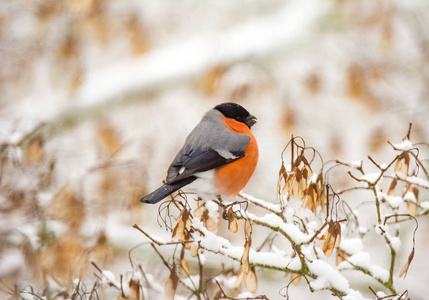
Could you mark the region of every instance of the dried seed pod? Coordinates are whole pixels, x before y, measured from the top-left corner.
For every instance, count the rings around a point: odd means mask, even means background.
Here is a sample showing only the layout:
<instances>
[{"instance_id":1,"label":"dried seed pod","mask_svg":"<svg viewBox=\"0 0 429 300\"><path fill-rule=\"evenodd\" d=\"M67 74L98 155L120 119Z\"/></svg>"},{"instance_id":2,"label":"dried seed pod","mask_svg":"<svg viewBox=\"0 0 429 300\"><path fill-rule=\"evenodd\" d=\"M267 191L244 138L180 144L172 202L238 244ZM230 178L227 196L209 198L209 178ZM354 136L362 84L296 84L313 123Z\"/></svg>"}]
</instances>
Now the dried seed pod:
<instances>
[{"instance_id":1,"label":"dried seed pod","mask_svg":"<svg viewBox=\"0 0 429 300\"><path fill-rule=\"evenodd\" d=\"M414 255L415 249L413 248L407 260L407 261L401 269L400 272L399 277L405 276L404 277L404 278L406 277L409 267L414 257Z\"/></svg>"},{"instance_id":2,"label":"dried seed pod","mask_svg":"<svg viewBox=\"0 0 429 300\"><path fill-rule=\"evenodd\" d=\"M416 215L418 208L418 203L419 191L418 187L414 186L410 186L408 189L407 193L411 192L414 195L415 201L407 201L407 210L409 214L413 216Z\"/></svg>"},{"instance_id":3,"label":"dried seed pod","mask_svg":"<svg viewBox=\"0 0 429 300\"><path fill-rule=\"evenodd\" d=\"M408 175L409 166L410 162L410 157L408 153L409 152L404 152L400 155L399 156L394 168L394 172L398 177L403 178L407 177Z\"/></svg>"},{"instance_id":4,"label":"dried seed pod","mask_svg":"<svg viewBox=\"0 0 429 300\"><path fill-rule=\"evenodd\" d=\"M173 264L172 271L171 269L170 275L167 279L167 280L164 286L164 290L165 294L164 298L165 300L169 299L174 300L175 296L175 294L179 280L179 278L176 273L175 266L175 264Z\"/></svg>"},{"instance_id":5,"label":"dried seed pod","mask_svg":"<svg viewBox=\"0 0 429 300\"><path fill-rule=\"evenodd\" d=\"M251 243L251 236L250 236L246 239L243 252L241 259L240 267L241 271L245 274L249 274L248 273L250 269L249 262L249 254Z\"/></svg>"},{"instance_id":6,"label":"dried seed pod","mask_svg":"<svg viewBox=\"0 0 429 300\"><path fill-rule=\"evenodd\" d=\"M396 191L395 189L397 184L397 180L395 179L393 179L388 190L388 191L387 195L392 196L396 196Z\"/></svg>"},{"instance_id":7,"label":"dried seed pod","mask_svg":"<svg viewBox=\"0 0 429 300\"><path fill-rule=\"evenodd\" d=\"M180 274L181 278L188 278L189 276L190 268L188 263L185 257L181 258L181 265Z\"/></svg>"},{"instance_id":8,"label":"dried seed pod","mask_svg":"<svg viewBox=\"0 0 429 300\"><path fill-rule=\"evenodd\" d=\"M301 178L299 182L299 191L302 193L304 193L307 187L307 175L308 173L306 169L303 169L301 172Z\"/></svg>"},{"instance_id":9,"label":"dried seed pod","mask_svg":"<svg viewBox=\"0 0 429 300\"><path fill-rule=\"evenodd\" d=\"M25 157L27 164L39 164L43 163L45 159L44 145L44 141L41 137L37 137L30 140L27 147Z\"/></svg>"},{"instance_id":10,"label":"dried seed pod","mask_svg":"<svg viewBox=\"0 0 429 300\"><path fill-rule=\"evenodd\" d=\"M247 274L245 275L244 280L245 286L248 291L252 293L255 293L257 289L258 285L257 283L257 279L254 266L252 266Z\"/></svg>"},{"instance_id":11,"label":"dried seed pod","mask_svg":"<svg viewBox=\"0 0 429 300\"><path fill-rule=\"evenodd\" d=\"M204 212L204 211L208 210L205 208L205 204L203 202L203 204L197 207L194 211L193 215L194 217L199 218L203 216Z\"/></svg>"},{"instance_id":12,"label":"dried seed pod","mask_svg":"<svg viewBox=\"0 0 429 300\"><path fill-rule=\"evenodd\" d=\"M286 176L285 184L282 189L281 192L281 196L285 196L287 193L291 194L292 190L292 185L295 179L295 175L294 174L290 174Z\"/></svg>"},{"instance_id":13,"label":"dried seed pod","mask_svg":"<svg viewBox=\"0 0 429 300\"><path fill-rule=\"evenodd\" d=\"M228 210L228 228L230 232L236 233L238 230L238 224L233 212L232 208L231 206Z\"/></svg>"},{"instance_id":14,"label":"dried seed pod","mask_svg":"<svg viewBox=\"0 0 429 300\"><path fill-rule=\"evenodd\" d=\"M179 242L182 242L186 240L187 236L186 237L186 232L190 233L189 232L190 226L191 226L190 213L187 209L184 209L181 214L181 216L173 230L172 234L172 238L176 238Z\"/></svg>"},{"instance_id":15,"label":"dried seed pod","mask_svg":"<svg viewBox=\"0 0 429 300\"><path fill-rule=\"evenodd\" d=\"M309 185L311 186L305 191L305 195L303 200L302 207L303 207L310 210L314 213L316 213L317 207L316 203L317 199L317 193L314 192L314 188L313 185Z\"/></svg>"},{"instance_id":16,"label":"dried seed pod","mask_svg":"<svg viewBox=\"0 0 429 300\"><path fill-rule=\"evenodd\" d=\"M319 243L319 247L323 250L324 254L327 256L331 255L334 249L335 248L339 246L341 239L341 226L338 221L337 223L331 219L329 223L329 227L328 228L325 232L320 239Z\"/></svg>"},{"instance_id":17,"label":"dried seed pod","mask_svg":"<svg viewBox=\"0 0 429 300\"><path fill-rule=\"evenodd\" d=\"M128 287L130 289L128 290L126 299L129 300L139 300L140 298L140 292L142 287L141 284L140 279L139 281L138 277L133 276L129 279L128 283Z\"/></svg>"},{"instance_id":18,"label":"dried seed pod","mask_svg":"<svg viewBox=\"0 0 429 300\"><path fill-rule=\"evenodd\" d=\"M336 266L337 266L342 262L346 260L344 259L348 256L345 251L341 250L342 249L337 248L336 255Z\"/></svg>"},{"instance_id":19,"label":"dried seed pod","mask_svg":"<svg viewBox=\"0 0 429 300\"><path fill-rule=\"evenodd\" d=\"M195 243L187 243L190 245L189 250L192 257L196 257L198 253L198 245Z\"/></svg>"}]
</instances>

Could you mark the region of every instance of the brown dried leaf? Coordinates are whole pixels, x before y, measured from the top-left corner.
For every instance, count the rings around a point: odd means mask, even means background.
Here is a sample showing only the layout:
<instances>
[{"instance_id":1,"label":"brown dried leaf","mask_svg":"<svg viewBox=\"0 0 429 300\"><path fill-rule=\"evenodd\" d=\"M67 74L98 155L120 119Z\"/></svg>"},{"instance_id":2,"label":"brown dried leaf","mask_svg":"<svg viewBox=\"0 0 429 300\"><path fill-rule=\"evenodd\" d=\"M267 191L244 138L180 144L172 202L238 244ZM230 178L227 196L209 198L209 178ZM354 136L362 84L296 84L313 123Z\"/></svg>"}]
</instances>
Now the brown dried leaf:
<instances>
[{"instance_id":1,"label":"brown dried leaf","mask_svg":"<svg viewBox=\"0 0 429 300\"><path fill-rule=\"evenodd\" d=\"M401 269L399 276L400 277L404 276L404 280L406 276L410 265L414 257L414 255L415 249L413 248L409 256L407 261Z\"/></svg>"},{"instance_id":2,"label":"brown dried leaf","mask_svg":"<svg viewBox=\"0 0 429 300\"><path fill-rule=\"evenodd\" d=\"M337 266L342 262L343 262L348 255L347 256L346 252L338 248L337 247L336 258L336 266Z\"/></svg>"},{"instance_id":3,"label":"brown dried leaf","mask_svg":"<svg viewBox=\"0 0 429 300\"><path fill-rule=\"evenodd\" d=\"M236 233L238 230L238 224L236 219L232 210L232 208L231 206L228 210L228 228L230 232Z\"/></svg>"},{"instance_id":4,"label":"brown dried leaf","mask_svg":"<svg viewBox=\"0 0 429 300\"><path fill-rule=\"evenodd\" d=\"M194 210L193 216L197 218L202 217L204 213L207 209L206 210L205 204L203 204L199 206Z\"/></svg>"},{"instance_id":5,"label":"brown dried leaf","mask_svg":"<svg viewBox=\"0 0 429 300\"><path fill-rule=\"evenodd\" d=\"M174 300L175 296L175 294L179 280L179 278L176 273L175 269L175 265L173 263L173 267L171 271L170 275L167 280L165 284L164 289L165 293L164 300L171 299L169 300Z\"/></svg>"},{"instance_id":6,"label":"brown dried leaf","mask_svg":"<svg viewBox=\"0 0 429 300\"><path fill-rule=\"evenodd\" d=\"M250 269L249 262L249 254L251 243L251 236L250 236L246 239L243 252L241 259L240 268L243 273L247 275L248 274Z\"/></svg>"},{"instance_id":7,"label":"brown dried leaf","mask_svg":"<svg viewBox=\"0 0 429 300\"><path fill-rule=\"evenodd\" d=\"M27 164L39 164L44 162L45 155L44 152L43 145L44 147L44 142L42 138L41 137L37 137L30 140L28 146L25 157L26 159Z\"/></svg>"},{"instance_id":8,"label":"brown dried leaf","mask_svg":"<svg viewBox=\"0 0 429 300\"><path fill-rule=\"evenodd\" d=\"M361 100L366 98L367 90L367 82L366 78L365 73L362 67L355 65L351 65L347 71L347 93L350 98L359 99Z\"/></svg>"},{"instance_id":9,"label":"brown dried leaf","mask_svg":"<svg viewBox=\"0 0 429 300\"><path fill-rule=\"evenodd\" d=\"M285 184L281 190L281 196L285 196L286 194L291 192L291 185L294 179L294 175L291 174L286 177Z\"/></svg>"},{"instance_id":10,"label":"brown dried leaf","mask_svg":"<svg viewBox=\"0 0 429 300\"><path fill-rule=\"evenodd\" d=\"M311 193L313 197L316 208L320 203L320 198L319 194L317 190L317 186L314 182L313 184L312 182L311 187L309 187L309 189L308 193Z\"/></svg>"},{"instance_id":11,"label":"brown dried leaf","mask_svg":"<svg viewBox=\"0 0 429 300\"><path fill-rule=\"evenodd\" d=\"M291 186L290 191L291 189L290 194L293 196L299 198L299 183L296 178L295 175L292 180Z\"/></svg>"},{"instance_id":12,"label":"brown dried leaf","mask_svg":"<svg viewBox=\"0 0 429 300\"><path fill-rule=\"evenodd\" d=\"M412 186L411 188L411 192L413 193L415 197L417 202L418 202L419 194L419 188L415 186Z\"/></svg>"},{"instance_id":13,"label":"brown dried leaf","mask_svg":"<svg viewBox=\"0 0 429 300\"><path fill-rule=\"evenodd\" d=\"M188 278L189 276L190 268L188 263L185 257L181 258L181 265L180 274L181 278Z\"/></svg>"},{"instance_id":14,"label":"brown dried leaf","mask_svg":"<svg viewBox=\"0 0 429 300\"><path fill-rule=\"evenodd\" d=\"M131 277L129 281L128 282L129 291L127 293L126 300L138 300L142 297L140 297L140 292L142 287L139 279Z\"/></svg>"},{"instance_id":15,"label":"brown dried leaf","mask_svg":"<svg viewBox=\"0 0 429 300\"><path fill-rule=\"evenodd\" d=\"M97 146L99 154L103 159L107 159L112 157L120 151L122 147L122 142L120 136L118 132L111 124L105 124L98 127L97 132Z\"/></svg>"},{"instance_id":16,"label":"brown dried leaf","mask_svg":"<svg viewBox=\"0 0 429 300\"><path fill-rule=\"evenodd\" d=\"M190 246L189 250L192 257L196 257L198 253L198 247L196 243L187 243L191 245Z\"/></svg>"},{"instance_id":17,"label":"brown dried leaf","mask_svg":"<svg viewBox=\"0 0 429 300\"><path fill-rule=\"evenodd\" d=\"M315 201L316 198L318 197L314 198L313 189L308 189L305 194L305 196L303 200L302 207L303 207L310 210L314 213L316 213L316 209L317 209Z\"/></svg>"},{"instance_id":18,"label":"brown dried leaf","mask_svg":"<svg viewBox=\"0 0 429 300\"><path fill-rule=\"evenodd\" d=\"M394 169L394 172L398 177L403 178L407 177L408 175L409 166L410 162L410 157L408 153L409 152L404 152L398 157L398 161L397 159Z\"/></svg>"},{"instance_id":19,"label":"brown dried leaf","mask_svg":"<svg viewBox=\"0 0 429 300\"><path fill-rule=\"evenodd\" d=\"M320 239L319 244L319 246L323 251L326 256L330 256L335 248L339 246L341 239L341 226L339 222L335 222L331 219L328 229L325 232Z\"/></svg>"},{"instance_id":20,"label":"brown dried leaf","mask_svg":"<svg viewBox=\"0 0 429 300\"><path fill-rule=\"evenodd\" d=\"M252 293L255 293L257 290L258 285L255 270L255 266L252 266L247 274L245 274L244 280L245 286L248 291Z\"/></svg>"},{"instance_id":21,"label":"brown dried leaf","mask_svg":"<svg viewBox=\"0 0 429 300\"><path fill-rule=\"evenodd\" d=\"M146 52L149 48L149 40L148 35L145 29L142 25L137 14L131 14L128 19L126 24L127 28L128 36L133 50L133 54L140 55Z\"/></svg>"},{"instance_id":22,"label":"brown dried leaf","mask_svg":"<svg viewBox=\"0 0 429 300\"><path fill-rule=\"evenodd\" d=\"M314 95L318 93L320 91L321 85L321 80L319 74L312 72L314 73L309 74L307 78L305 80L305 85L307 89L310 93Z\"/></svg>"},{"instance_id":23,"label":"brown dried leaf","mask_svg":"<svg viewBox=\"0 0 429 300\"><path fill-rule=\"evenodd\" d=\"M225 73L228 69L228 66L223 65L219 65L210 69L202 76L201 83L203 90L206 94L207 95L214 95L217 91L219 87L219 85Z\"/></svg>"},{"instance_id":24,"label":"brown dried leaf","mask_svg":"<svg viewBox=\"0 0 429 300\"><path fill-rule=\"evenodd\" d=\"M304 193L307 188L307 173L308 175L307 169L303 169L301 175L302 173L302 176L299 182L299 188L300 192Z\"/></svg>"},{"instance_id":25,"label":"brown dried leaf","mask_svg":"<svg viewBox=\"0 0 429 300\"><path fill-rule=\"evenodd\" d=\"M205 222L206 229L213 233L217 233L218 228L218 224L213 218L209 217L208 217Z\"/></svg>"},{"instance_id":26,"label":"brown dried leaf","mask_svg":"<svg viewBox=\"0 0 429 300\"><path fill-rule=\"evenodd\" d=\"M180 218L177 223L173 230L172 234L172 238L177 238L178 241L182 241L186 240L184 238L185 234L184 230L185 228L185 224L182 218Z\"/></svg>"},{"instance_id":27,"label":"brown dried leaf","mask_svg":"<svg viewBox=\"0 0 429 300\"><path fill-rule=\"evenodd\" d=\"M91 254L91 260L92 260L98 264L96 265L102 265L102 266L106 263L113 253L113 250L106 235L104 231L101 231L98 236L94 246L91 249L90 256Z\"/></svg>"},{"instance_id":28,"label":"brown dried leaf","mask_svg":"<svg viewBox=\"0 0 429 300\"><path fill-rule=\"evenodd\" d=\"M61 221L67 224L72 228L76 228L80 227L83 222L85 218L85 202L82 195L75 191L71 187L67 186L59 191L53 198L50 205L47 210L48 215L53 219Z\"/></svg>"},{"instance_id":29,"label":"brown dried leaf","mask_svg":"<svg viewBox=\"0 0 429 300\"><path fill-rule=\"evenodd\" d=\"M288 173L287 175L286 169L283 163L282 163L281 167L279 171L279 177L283 177L283 178L285 181L288 176Z\"/></svg>"},{"instance_id":30,"label":"brown dried leaf","mask_svg":"<svg viewBox=\"0 0 429 300\"><path fill-rule=\"evenodd\" d=\"M387 195L392 196L396 196L396 191L395 189L397 184L397 180L395 179L393 179L388 190L388 191Z\"/></svg>"},{"instance_id":31,"label":"brown dried leaf","mask_svg":"<svg viewBox=\"0 0 429 300\"><path fill-rule=\"evenodd\" d=\"M297 120L297 115L293 108L285 105L284 109L282 109L281 123L283 130L289 133L290 132L292 132L294 127L296 126Z\"/></svg>"},{"instance_id":32,"label":"brown dried leaf","mask_svg":"<svg viewBox=\"0 0 429 300\"><path fill-rule=\"evenodd\" d=\"M43 1L45 2L41 2L36 11L36 17L42 22L48 21L53 17L60 11L61 11L61 5L59 2L55 1Z\"/></svg>"},{"instance_id":33,"label":"brown dried leaf","mask_svg":"<svg viewBox=\"0 0 429 300\"><path fill-rule=\"evenodd\" d=\"M287 181L288 175L286 171L286 169L283 163L282 163L281 167L279 171L278 181L277 185L277 189L278 193L282 195L283 197L286 192L287 191L284 191L287 184ZM284 180L285 184L282 189L282 180Z\"/></svg>"},{"instance_id":34,"label":"brown dried leaf","mask_svg":"<svg viewBox=\"0 0 429 300\"><path fill-rule=\"evenodd\" d=\"M291 274L291 281L294 286L298 286L302 278L302 276L298 274L292 273Z\"/></svg>"},{"instance_id":35,"label":"brown dried leaf","mask_svg":"<svg viewBox=\"0 0 429 300\"><path fill-rule=\"evenodd\" d=\"M292 192L291 194L299 200L302 200L304 196L304 191L306 187L306 179L303 178L301 170L297 168L295 168L295 180L293 181L292 188Z\"/></svg>"},{"instance_id":36,"label":"brown dried leaf","mask_svg":"<svg viewBox=\"0 0 429 300\"><path fill-rule=\"evenodd\" d=\"M59 284L64 285L71 284L71 280L74 278L80 277L86 269L88 265L87 260L88 262L87 252L84 247L84 242L75 230L71 229L64 234L57 240L46 247L40 255L40 264L42 272L45 272L46 276L49 276L55 279Z\"/></svg>"},{"instance_id":37,"label":"brown dried leaf","mask_svg":"<svg viewBox=\"0 0 429 300\"><path fill-rule=\"evenodd\" d=\"M415 216L417 212L418 208L418 205L416 203L409 201L407 203L407 211L410 215Z\"/></svg>"},{"instance_id":38,"label":"brown dried leaf","mask_svg":"<svg viewBox=\"0 0 429 300\"><path fill-rule=\"evenodd\" d=\"M190 212L186 209L184 209L181 214L181 216L173 230L172 234L172 238L176 238L179 242L186 240L186 234L185 229L190 226L189 224L190 220L189 215L190 217Z\"/></svg>"},{"instance_id":39,"label":"brown dried leaf","mask_svg":"<svg viewBox=\"0 0 429 300\"><path fill-rule=\"evenodd\" d=\"M418 187L414 186L410 186L407 191L407 193L409 192L413 193L415 200L416 198L416 203L412 201L407 201L407 210L409 214L413 216L416 215L416 214L418 210L418 203L419 191Z\"/></svg>"}]
</instances>

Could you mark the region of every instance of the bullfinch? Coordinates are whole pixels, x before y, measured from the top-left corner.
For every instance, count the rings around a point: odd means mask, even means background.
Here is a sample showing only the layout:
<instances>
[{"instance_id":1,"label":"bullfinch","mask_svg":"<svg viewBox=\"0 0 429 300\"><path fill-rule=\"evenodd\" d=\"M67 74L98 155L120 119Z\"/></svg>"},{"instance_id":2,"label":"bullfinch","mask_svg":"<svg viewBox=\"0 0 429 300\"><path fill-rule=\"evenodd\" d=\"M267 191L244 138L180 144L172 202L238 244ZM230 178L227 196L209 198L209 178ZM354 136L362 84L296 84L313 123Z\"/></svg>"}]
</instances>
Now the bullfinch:
<instances>
[{"instance_id":1,"label":"bullfinch","mask_svg":"<svg viewBox=\"0 0 429 300\"><path fill-rule=\"evenodd\" d=\"M243 107L235 103L222 103L207 112L202 119L187 137L185 143L169 167L167 172L166 183L155 191L141 198L140 202L155 204L174 192L184 187L204 198L209 197L216 197L222 199L230 199L235 196L246 186L256 167L259 155L257 142L250 129L256 122L256 117L252 115Z\"/></svg>"}]
</instances>

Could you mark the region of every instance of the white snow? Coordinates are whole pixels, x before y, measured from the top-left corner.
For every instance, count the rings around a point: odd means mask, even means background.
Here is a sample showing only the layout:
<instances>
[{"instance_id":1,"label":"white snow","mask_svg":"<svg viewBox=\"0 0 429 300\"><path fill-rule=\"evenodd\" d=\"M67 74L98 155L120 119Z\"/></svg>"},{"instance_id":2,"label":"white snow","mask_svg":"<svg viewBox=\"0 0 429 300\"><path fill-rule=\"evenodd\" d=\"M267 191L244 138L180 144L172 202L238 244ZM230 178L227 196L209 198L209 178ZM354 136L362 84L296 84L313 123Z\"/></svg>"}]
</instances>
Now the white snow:
<instances>
[{"instance_id":1,"label":"white snow","mask_svg":"<svg viewBox=\"0 0 429 300\"><path fill-rule=\"evenodd\" d=\"M265 207L269 210L280 213L281 211L280 205L278 204L271 203L261 199L259 199L250 195L240 192L240 196L241 195L246 199L247 199L251 202L260 206Z\"/></svg>"},{"instance_id":2,"label":"white snow","mask_svg":"<svg viewBox=\"0 0 429 300\"><path fill-rule=\"evenodd\" d=\"M282 219L278 216L274 214L267 214L261 217L259 217L249 212L244 212L243 210L243 214L248 216L252 220L264 223L274 228L279 228L283 231L289 236L290 236L293 241L298 244L303 243L307 241L311 238L311 235L303 233L300 228L296 225L292 223L284 223Z\"/></svg>"},{"instance_id":3,"label":"white snow","mask_svg":"<svg viewBox=\"0 0 429 300\"><path fill-rule=\"evenodd\" d=\"M135 271L131 273L126 273L122 278L122 289L125 295L126 296L133 295L134 292L130 287L129 283L132 279L132 281L142 283L143 281L143 277L140 272L136 271Z\"/></svg>"},{"instance_id":4,"label":"white snow","mask_svg":"<svg viewBox=\"0 0 429 300\"><path fill-rule=\"evenodd\" d=\"M396 149L404 151L407 151L413 148L413 145L411 141L407 140L403 141L402 143L398 144L392 144Z\"/></svg>"},{"instance_id":5,"label":"white snow","mask_svg":"<svg viewBox=\"0 0 429 300\"><path fill-rule=\"evenodd\" d=\"M387 194L382 192L381 195L387 202L392 208L396 209L400 207L400 205L404 203L404 199L400 196L391 196Z\"/></svg>"},{"instance_id":6,"label":"white snow","mask_svg":"<svg viewBox=\"0 0 429 300\"><path fill-rule=\"evenodd\" d=\"M410 191L406 191L408 192L404 195L403 199L406 201L417 203L417 200L414 193Z\"/></svg>"},{"instance_id":7,"label":"white snow","mask_svg":"<svg viewBox=\"0 0 429 300\"><path fill-rule=\"evenodd\" d=\"M380 291L379 291L375 294L377 294L377 297L382 298L387 296L384 292Z\"/></svg>"},{"instance_id":8,"label":"white snow","mask_svg":"<svg viewBox=\"0 0 429 300\"><path fill-rule=\"evenodd\" d=\"M425 209L429 209L429 201L423 201L425 202L420 202L420 206Z\"/></svg>"},{"instance_id":9,"label":"white snow","mask_svg":"<svg viewBox=\"0 0 429 300\"><path fill-rule=\"evenodd\" d=\"M347 295L341 298L344 300L372 300L372 298L367 298L363 296L360 292L352 289L348 289L350 290L347 290Z\"/></svg>"},{"instance_id":10,"label":"white snow","mask_svg":"<svg viewBox=\"0 0 429 300\"><path fill-rule=\"evenodd\" d=\"M357 266L367 269L373 276L382 280L383 281L387 281L389 277L389 272L385 269L371 262L371 256L366 252L361 251L354 254L347 259L349 261L344 261L337 267L341 270L342 269L349 269L353 267L349 263L349 262L354 265Z\"/></svg>"},{"instance_id":11,"label":"white snow","mask_svg":"<svg viewBox=\"0 0 429 300\"><path fill-rule=\"evenodd\" d=\"M206 201L205 204L205 206L208 212L209 217L213 219L217 224L219 220L219 206L213 201Z\"/></svg>"},{"instance_id":12,"label":"white snow","mask_svg":"<svg viewBox=\"0 0 429 300\"><path fill-rule=\"evenodd\" d=\"M220 253L240 261L245 246L232 246L229 241L210 232L206 229L200 221L194 220L193 226L197 229L203 232L204 236L193 235L197 242L198 240L201 246L206 249L215 253ZM249 259L252 263L273 266L277 268L282 269L287 267L296 270L300 269L301 263L297 257L293 258L289 255L285 255L281 253L265 252L257 252L250 248Z\"/></svg>"},{"instance_id":13,"label":"white snow","mask_svg":"<svg viewBox=\"0 0 429 300\"><path fill-rule=\"evenodd\" d=\"M311 272L319 276L316 280L311 282L311 286L315 289L318 290L326 288L333 287L341 291L346 292L349 288L349 283L347 279L337 270L325 261L321 260L315 260L307 264Z\"/></svg>"},{"instance_id":14,"label":"white snow","mask_svg":"<svg viewBox=\"0 0 429 300\"><path fill-rule=\"evenodd\" d=\"M398 237L391 236L390 234L386 232L385 234L388 239L390 242L393 249L397 252L399 252L402 244L400 238Z\"/></svg>"},{"instance_id":15,"label":"white snow","mask_svg":"<svg viewBox=\"0 0 429 300\"><path fill-rule=\"evenodd\" d=\"M119 288L121 286L119 282L117 281L116 280L115 276L113 272L109 270L102 270L102 284L110 284L114 285L114 286Z\"/></svg>"},{"instance_id":16,"label":"white snow","mask_svg":"<svg viewBox=\"0 0 429 300\"><path fill-rule=\"evenodd\" d=\"M371 184L377 183L376 182L380 176L381 172L380 170L379 172L369 173L362 176L359 179L367 182Z\"/></svg>"},{"instance_id":17,"label":"white snow","mask_svg":"<svg viewBox=\"0 0 429 300\"><path fill-rule=\"evenodd\" d=\"M351 166L357 168L361 168L362 166L362 162L364 161L360 160L358 160L350 162L350 164Z\"/></svg>"},{"instance_id":18,"label":"white snow","mask_svg":"<svg viewBox=\"0 0 429 300\"><path fill-rule=\"evenodd\" d=\"M422 178L414 176L407 176L405 180L416 185L423 187L427 189L429 189L429 181L426 180Z\"/></svg>"}]
</instances>

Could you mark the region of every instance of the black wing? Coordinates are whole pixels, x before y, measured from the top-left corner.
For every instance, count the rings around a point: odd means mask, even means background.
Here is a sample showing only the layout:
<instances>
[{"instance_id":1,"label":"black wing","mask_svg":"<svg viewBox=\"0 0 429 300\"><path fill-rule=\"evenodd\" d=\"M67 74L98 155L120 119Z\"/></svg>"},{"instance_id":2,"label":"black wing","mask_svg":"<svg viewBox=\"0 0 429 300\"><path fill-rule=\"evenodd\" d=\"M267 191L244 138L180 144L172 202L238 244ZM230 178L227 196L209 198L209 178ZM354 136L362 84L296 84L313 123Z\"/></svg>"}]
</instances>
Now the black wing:
<instances>
[{"instance_id":1,"label":"black wing","mask_svg":"<svg viewBox=\"0 0 429 300\"><path fill-rule=\"evenodd\" d=\"M202 172L217 168L234 161L245 156L245 152L243 151L230 152L234 156L230 158L225 158L216 151L212 149L208 149L204 150L200 149L191 149L187 147L183 147L179 152L168 170L167 179L167 183L171 184L194 175L195 173Z\"/></svg>"}]
</instances>

